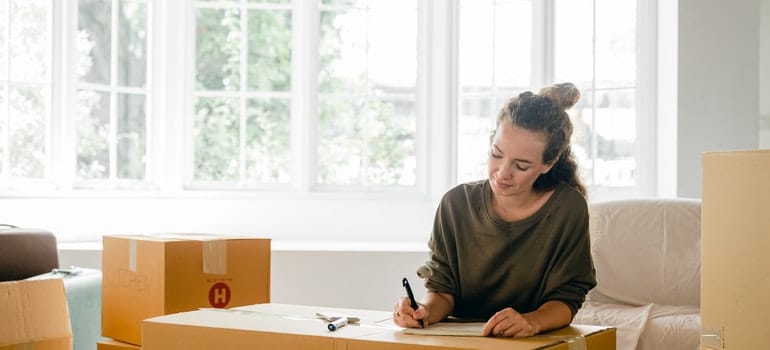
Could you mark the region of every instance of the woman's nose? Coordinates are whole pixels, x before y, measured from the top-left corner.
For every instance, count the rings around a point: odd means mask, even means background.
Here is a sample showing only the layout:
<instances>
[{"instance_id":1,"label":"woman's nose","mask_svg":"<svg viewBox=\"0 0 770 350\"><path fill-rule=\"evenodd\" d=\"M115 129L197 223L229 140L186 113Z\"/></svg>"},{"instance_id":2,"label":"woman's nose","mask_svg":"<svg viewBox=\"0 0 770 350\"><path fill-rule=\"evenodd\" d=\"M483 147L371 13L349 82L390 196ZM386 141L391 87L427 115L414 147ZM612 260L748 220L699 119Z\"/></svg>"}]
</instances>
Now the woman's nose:
<instances>
[{"instance_id":1,"label":"woman's nose","mask_svg":"<svg viewBox=\"0 0 770 350\"><path fill-rule=\"evenodd\" d=\"M511 167L505 166L501 166L498 170L498 176L503 179L508 179L512 178L513 174Z\"/></svg>"}]
</instances>

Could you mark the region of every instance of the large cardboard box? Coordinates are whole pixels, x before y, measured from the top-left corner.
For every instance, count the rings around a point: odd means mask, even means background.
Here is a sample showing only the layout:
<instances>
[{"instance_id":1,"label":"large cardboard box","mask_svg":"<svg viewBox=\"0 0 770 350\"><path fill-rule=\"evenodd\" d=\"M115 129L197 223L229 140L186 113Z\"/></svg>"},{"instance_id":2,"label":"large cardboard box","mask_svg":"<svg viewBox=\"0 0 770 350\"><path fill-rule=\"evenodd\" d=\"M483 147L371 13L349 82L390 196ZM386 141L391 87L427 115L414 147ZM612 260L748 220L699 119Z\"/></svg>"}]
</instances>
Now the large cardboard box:
<instances>
[{"instance_id":1,"label":"large cardboard box","mask_svg":"<svg viewBox=\"0 0 770 350\"><path fill-rule=\"evenodd\" d=\"M96 347L97 350L141 350L141 347L136 345L126 343L117 341L112 339L105 339L97 342Z\"/></svg>"},{"instance_id":2,"label":"large cardboard box","mask_svg":"<svg viewBox=\"0 0 770 350\"><path fill-rule=\"evenodd\" d=\"M770 260L770 150L742 151L705 153L702 157L703 176L702 189L702 259L701 282L701 349L726 349L730 350L767 349L770 345Z\"/></svg>"},{"instance_id":3,"label":"large cardboard box","mask_svg":"<svg viewBox=\"0 0 770 350\"><path fill-rule=\"evenodd\" d=\"M188 234L163 234L159 235L103 236L102 336L141 346L141 321L147 318L205 307L221 308L269 302L270 296L270 240L262 238Z\"/></svg>"},{"instance_id":4,"label":"large cardboard box","mask_svg":"<svg viewBox=\"0 0 770 350\"><path fill-rule=\"evenodd\" d=\"M169 350L174 349L197 350L211 349L226 350L246 349L305 350L366 350L389 349L393 350L448 349L487 349L491 350L568 349L606 350L615 349L615 329L593 326L574 326L524 339L480 337L411 335L403 333L401 329L393 324L390 312L278 304L262 304L224 310L206 309L151 318L143 322L144 350ZM330 314L340 313L361 318L361 323L347 325L333 332L328 330L324 321L315 318L315 312Z\"/></svg>"},{"instance_id":5,"label":"large cardboard box","mask_svg":"<svg viewBox=\"0 0 770 350\"><path fill-rule=\"evenodd\" d=\"M32 349L41 350L72 350L72 334L63 282L60 278L50 280L0 282L0 350Z\"/></svg>"}]
</instances>

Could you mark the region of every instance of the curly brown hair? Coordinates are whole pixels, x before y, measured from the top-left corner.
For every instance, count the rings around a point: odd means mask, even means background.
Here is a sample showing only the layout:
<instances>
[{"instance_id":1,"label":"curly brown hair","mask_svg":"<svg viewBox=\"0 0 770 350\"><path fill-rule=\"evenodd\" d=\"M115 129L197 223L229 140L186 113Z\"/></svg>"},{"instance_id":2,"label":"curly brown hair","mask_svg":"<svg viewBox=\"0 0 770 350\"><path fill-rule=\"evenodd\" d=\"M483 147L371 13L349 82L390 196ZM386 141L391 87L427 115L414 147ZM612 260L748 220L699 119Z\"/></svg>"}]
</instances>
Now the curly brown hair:
<instances>
[{"instance_id":1,"label":"curly brown hair","mask_svg":"<svg viewBox=\"0 0 770 350\"><path fill-rule=\"evenodd\" d=\"M577 103L580 97L580 91L571 83L561 83L542 88L537 94L528 91L510 99L501 110L497 117L496 126L500 126L502 122L507 121L518 127L535 132L541 132L547 136L547 144L542 156L544 164L550 164L555 161L549 172L540 175L533 184L533 190L540 192L551 190L561 183L565 183L573 187L586 197L587 191L577 173L577 163L571 150L570 140L573 130L573 126L566 111Z\"/></svg>"}]
</instances>

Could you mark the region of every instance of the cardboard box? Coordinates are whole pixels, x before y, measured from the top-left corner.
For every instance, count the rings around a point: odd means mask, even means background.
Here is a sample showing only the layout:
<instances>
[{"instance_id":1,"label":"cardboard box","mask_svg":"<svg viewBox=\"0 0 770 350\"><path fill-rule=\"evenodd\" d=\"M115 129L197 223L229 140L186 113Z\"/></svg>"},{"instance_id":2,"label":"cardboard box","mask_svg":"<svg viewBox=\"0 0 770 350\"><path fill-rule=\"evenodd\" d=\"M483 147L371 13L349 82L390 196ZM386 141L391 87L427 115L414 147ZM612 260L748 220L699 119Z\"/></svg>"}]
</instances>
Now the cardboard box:
<instances>
[{"instance_id":1,"label":"cardboard box","mask_svg":"<svg viewBox=\"0 0 770 350\"><path fill-rule=\"evenodd\" d=\"M572 349L605 350L616 349L615 329L595 326L573 326L525 339L479 337L409 335L392 323L391 312L276 304L262 304L224 310L206 309L151 318L143 322L144 350L179 349L197 350L212 349L231 350L252 348L269 349L323 350L418 349L498 349L517 350L540 349ZM350 324L332 332L327 330L326 322L315 318L315 312L328 313L341 313L361 318L360 324Z\"/></svg>"},{"instance_id":2,"label":"cardboard box","mask_svg":"<svg viewBox=\"0 0 770 350\"><path fill-rule=\"evenodd\" d=\"M270 282L270 239L213 235L194 235L165 234L161 235L103 236L102 336L141 346L141 321L147 318L205 307L221 308L269 302Z\"/></svg>"},{"instance_id":3,"label":"cardboard box","mask_svg":"<svg viewBox=\"0 0 770 350\"><path fill-rule=\"evenodd\" d=\"M701 283L701 349L719 349L738 350L747 349L767 349L770 343L770 333L767 328L770 323L770 277L770 255L768 251L770 244L770 150L722 152L705 153L702 157L703 176L702 189L702 254Z\"/></svg>"},{"instance_id":4,"label":"cardboard box","mask_svg":"<svg viewBox=\"0 0 770 350\"><path fill-rule=\"evenodd\" d=\"M72 350L72 334L63 282L60 278L51 280L21 281L4 282L0 283L0 349L4 350L25 349L48 350Z\"/></svg>"},{"instance_id":5,"label":"cardboard box","mask_svg":"<svg viewBox=\"0 0 770 350\"><path fill-rule=\"evenodd\" d=\"M101 339L101 290L102 274L100 270L76 267L69 268L57 268L50 272L28 278L28 280L53 279L62 279L65 291L73 339L73 348L77 350L95 350L97 341Z\"/></svg>"},{"instance_id":6,"label":"cardboard box","mask_svg":"<svg viewBox=\"0 0 770 350\"><path fill-rule=\"evenodd\" d=\"M117 341L112 339L106 339L97 342L96 345L97 350L141 350L141 347L136 345L126 343Z\"/></svg>"}]
</instances>

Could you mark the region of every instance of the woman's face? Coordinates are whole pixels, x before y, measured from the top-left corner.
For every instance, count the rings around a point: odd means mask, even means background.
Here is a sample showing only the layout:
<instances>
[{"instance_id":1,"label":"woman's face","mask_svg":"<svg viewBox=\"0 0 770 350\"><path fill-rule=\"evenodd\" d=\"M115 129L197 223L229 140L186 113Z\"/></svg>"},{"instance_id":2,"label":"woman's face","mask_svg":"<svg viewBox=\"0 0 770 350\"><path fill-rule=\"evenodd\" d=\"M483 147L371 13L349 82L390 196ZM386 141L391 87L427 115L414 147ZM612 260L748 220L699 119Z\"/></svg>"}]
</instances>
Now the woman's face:
<instances>
[{"instance_id":1,"label":"woman's face","mask_svg":"<svg viewBox=\"0 0 770 350\"><path fill-rule=\"evenodd\" d=\"M548 140L544 133L530 131L516 126L509 122L502 122L496 131L492 139L489 155L488 170L489 182L494 194L502 196L510 196L531 192L533 184L539 175L547 173L553 164L543 164L542 157Z\"/></svg>"}]
</instances>

